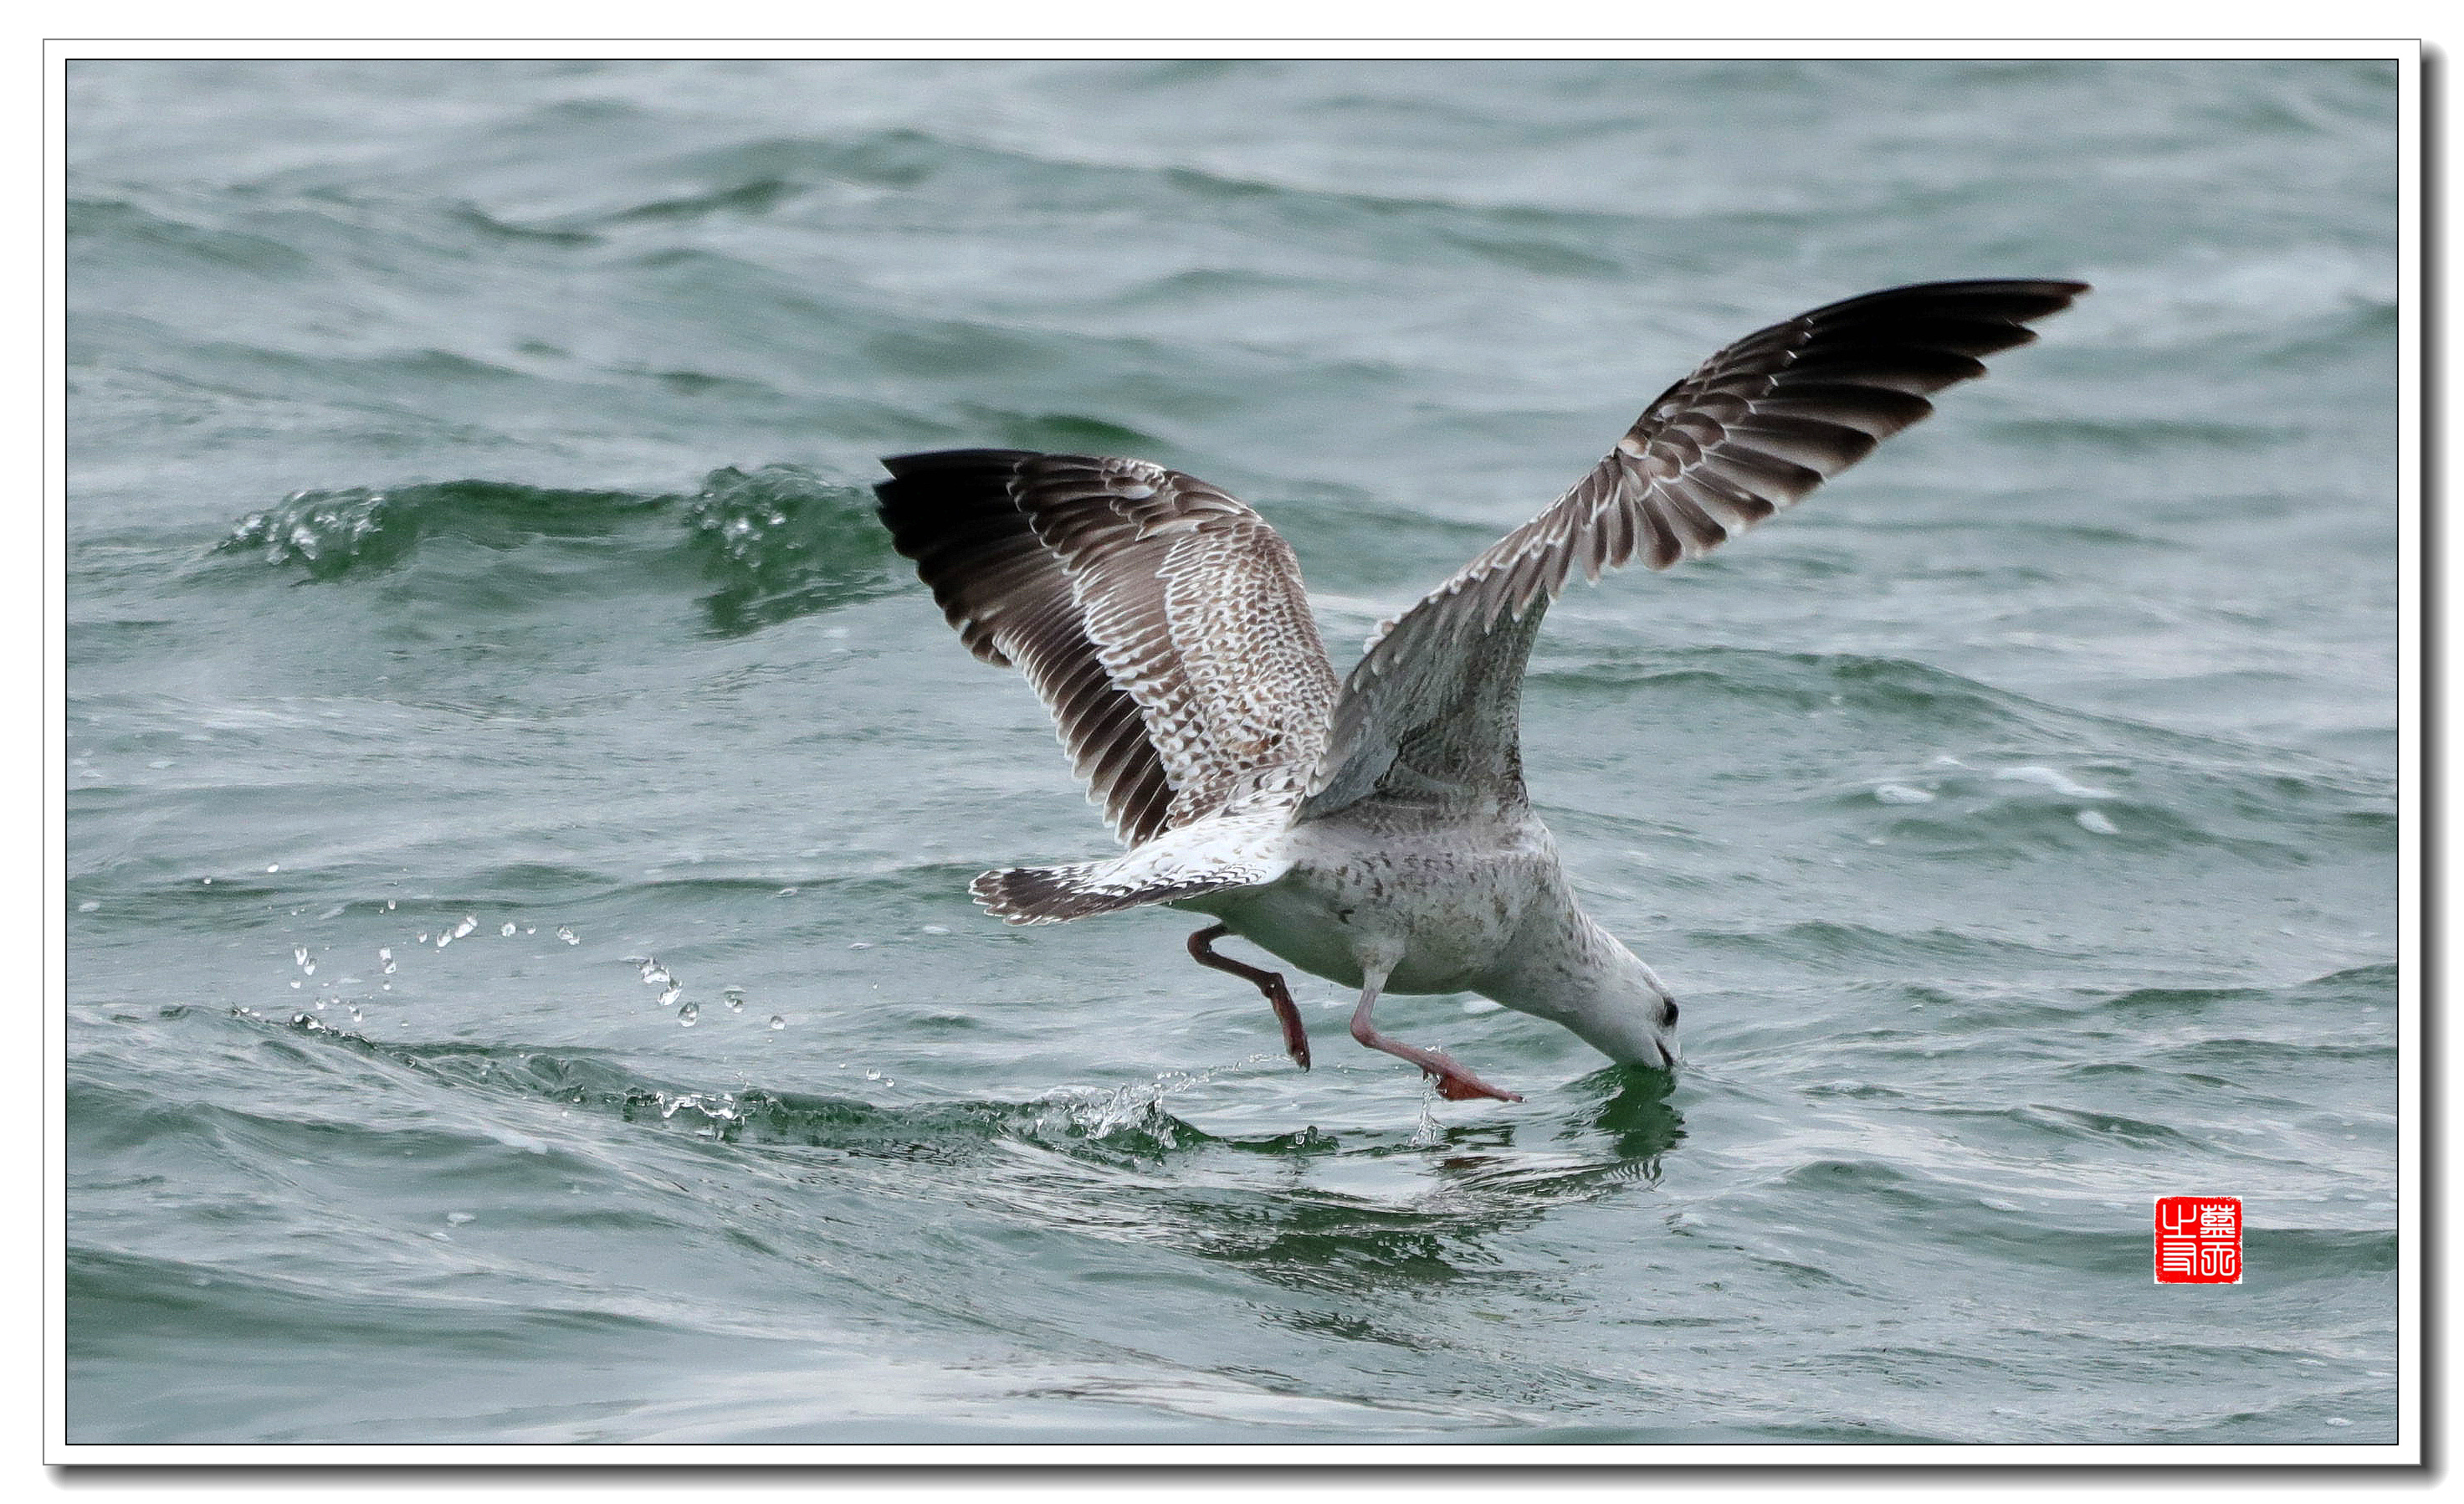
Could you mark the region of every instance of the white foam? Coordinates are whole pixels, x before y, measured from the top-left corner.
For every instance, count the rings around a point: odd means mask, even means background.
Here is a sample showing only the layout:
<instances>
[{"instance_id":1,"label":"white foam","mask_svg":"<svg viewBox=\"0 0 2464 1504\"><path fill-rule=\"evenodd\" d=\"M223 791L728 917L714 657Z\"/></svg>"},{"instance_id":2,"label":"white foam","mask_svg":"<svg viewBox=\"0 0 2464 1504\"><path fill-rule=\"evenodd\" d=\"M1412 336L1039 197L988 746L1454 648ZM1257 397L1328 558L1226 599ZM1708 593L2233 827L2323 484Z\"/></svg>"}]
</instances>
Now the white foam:
<instances>
[{"instance_id":1,"label":"white foam","mask_svg":"<svg viewBox=\"0 0 2464 1504\"><path fill-rule=\"evenodd\" d=\"M2033 783L2045 786L2065 797L2072 798L2100 799L2114 797L2111 791L2090 787L2079 784L2058 769L2040 765L2026 765L2000 770L1994 775L1998 780Z\"/></svg>"}]
</instances>

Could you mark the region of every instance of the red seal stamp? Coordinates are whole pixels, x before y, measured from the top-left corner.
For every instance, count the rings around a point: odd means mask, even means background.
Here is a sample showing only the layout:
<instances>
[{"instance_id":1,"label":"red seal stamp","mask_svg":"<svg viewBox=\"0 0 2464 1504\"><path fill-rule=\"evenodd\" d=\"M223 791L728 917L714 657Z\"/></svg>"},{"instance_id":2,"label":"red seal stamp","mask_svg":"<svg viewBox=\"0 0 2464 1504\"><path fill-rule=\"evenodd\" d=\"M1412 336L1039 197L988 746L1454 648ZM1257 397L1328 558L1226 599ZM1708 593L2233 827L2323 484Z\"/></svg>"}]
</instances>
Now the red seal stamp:
<instances>
[{"instance_id":1,"label":"red seal stamp","mask_svg":"<svg viewBox=\"0 0 2464 1504\"><path fill-rule=\"evenodd\" d=\"M2191 1196L2158 1198L2155 1203L2154 1242L2154 1278L2157 1283L2233 1284L2241 1282L2242 1206L2237 1198Z\"/></svg>"}]
</instances>

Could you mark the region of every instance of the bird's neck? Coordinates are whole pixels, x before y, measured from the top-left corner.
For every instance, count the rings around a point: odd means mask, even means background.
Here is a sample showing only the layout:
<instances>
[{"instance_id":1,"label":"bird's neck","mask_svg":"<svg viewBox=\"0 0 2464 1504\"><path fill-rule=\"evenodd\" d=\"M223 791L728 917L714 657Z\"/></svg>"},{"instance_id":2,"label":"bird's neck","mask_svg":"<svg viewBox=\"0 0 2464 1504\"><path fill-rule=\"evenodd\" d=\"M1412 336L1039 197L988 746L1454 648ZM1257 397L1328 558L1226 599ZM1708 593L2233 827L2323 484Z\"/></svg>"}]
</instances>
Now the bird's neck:
<instances>
[{"instance_id":1,"label":"bird's neck","mask_svg":"<svg viewBox=\"0 0 2464 1504\"><path fill-rule=\"evenodd\" d=\"M1495 979L1496 989L1488 994L1508 1006L1558 1023L1614 1060L1657 1065L1675 1054L1672 1025L1662 1022L1669 996L1657 975L1623 944L1577 909L1571 909L1551 936L1521 948L1512 970Z\"/></svg>"}]
</instances>

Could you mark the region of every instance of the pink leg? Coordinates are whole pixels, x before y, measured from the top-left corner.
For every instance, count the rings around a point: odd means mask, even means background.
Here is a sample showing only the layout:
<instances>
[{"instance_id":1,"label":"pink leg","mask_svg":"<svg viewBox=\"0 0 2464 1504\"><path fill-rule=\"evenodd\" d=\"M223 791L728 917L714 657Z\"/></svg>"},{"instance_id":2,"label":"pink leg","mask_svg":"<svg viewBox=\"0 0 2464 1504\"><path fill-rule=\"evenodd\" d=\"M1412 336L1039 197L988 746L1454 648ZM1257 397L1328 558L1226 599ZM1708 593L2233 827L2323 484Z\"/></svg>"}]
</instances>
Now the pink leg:
<instances>
[{"instance_id":1,"label":"pink leg","mask_svg":"<svg viewBox=\"0 0 2464 1504\"><path fill-rule=\"evenodd\" d=\"M1230 933L1228 925L1220 924L1193 934L1187 942L1190 953L1199 963L1247 979L1258 986L1271 1006L1281 1025L1288 1055L1301 1070L1309 1070L1311 1062L1309 1040L1302 1019L1280 974L1223 957L1211 948L1212 941Z\"/></svg>"},{"instance_id":2,"label":"pink leg","mask_svg":"<svg viewBox=\"0 0 2464 1504\"><path fill-rule=\"evenodd\" d=\"M1441 1052L1408 1045L1376 1031L1371 1016L1383 981L1383 972L1370 978L1351 1021L1350 1031L1359 1044L1400 1057L1421 1068L1426 1074L1436 1078L1438 1093L1446 1099L1460 1101L1483 1097L1518 1102L1524 1100L1521 1095L1485 1083Z\"/></svg>"}]
</instances>

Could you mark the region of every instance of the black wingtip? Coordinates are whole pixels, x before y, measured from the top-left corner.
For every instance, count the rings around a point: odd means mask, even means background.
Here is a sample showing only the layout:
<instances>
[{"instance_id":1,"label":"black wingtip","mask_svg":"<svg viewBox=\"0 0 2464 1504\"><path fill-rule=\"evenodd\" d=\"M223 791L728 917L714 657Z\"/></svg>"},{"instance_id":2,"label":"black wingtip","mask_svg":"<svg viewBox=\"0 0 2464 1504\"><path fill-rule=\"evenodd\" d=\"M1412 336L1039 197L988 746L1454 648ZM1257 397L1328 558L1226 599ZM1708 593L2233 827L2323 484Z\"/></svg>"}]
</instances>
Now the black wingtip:
<instances>
[{"instance_id":1,"label":"black wingtip","mask_svg":"<svg viewBox=\"0 0 2464 1504\"><path fill-rule=\"evenodd\" d=\"M1010 470L1022 461L1035 457L1035 452L986 448L917 452L881 457L879 462L894 480L920 476L946 475Z\"/></svg>"},{"instance_id":2,"label":"black wingtip","mask_svg":"<svg viewBox=\"0 0 2464 1504\"><path fill-rule=\"evenodd\" d=\"M2024 322L2058 312L2093 289L2086 282L2064 279L1971 279L1908 284L1861 295L1811 311L1804 319L1831 321L1842 316L1920 311L1937 316Z\"/></svg>"},{"instance_id":3,"label":"black wingtip","mask_svg":"<svg viewBox=\"0 0 2464 1504\"><path fill-rule=\"evenodd\" d=\"M884 456L881 461L891 477L875 484L876 515L891 533L897 552L920 562L928 549L964 542L989 521L997 533L1014 528L1015 508L1007 491L1021 462L1035 456L1030 452L999 450L952 450ZM936 571L927 567L924 577L931 583Z\"/></svg>"}]
</instances>

